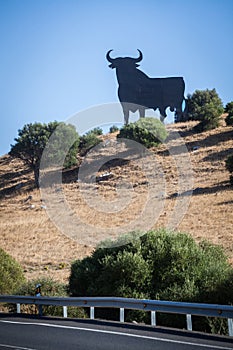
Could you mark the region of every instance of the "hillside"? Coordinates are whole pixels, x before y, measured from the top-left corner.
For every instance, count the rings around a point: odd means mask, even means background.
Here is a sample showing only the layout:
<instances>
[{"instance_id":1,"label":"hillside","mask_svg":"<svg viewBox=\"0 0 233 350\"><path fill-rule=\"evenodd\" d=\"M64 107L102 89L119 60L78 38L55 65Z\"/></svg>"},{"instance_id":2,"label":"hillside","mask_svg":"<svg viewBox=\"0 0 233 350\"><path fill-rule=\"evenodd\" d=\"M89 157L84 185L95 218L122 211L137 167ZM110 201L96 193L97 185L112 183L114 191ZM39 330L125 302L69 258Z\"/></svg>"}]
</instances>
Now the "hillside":
<instances>
[{"instance_id":1,"label":"hillside","mask_svg":"<svg viewBox=\"0 0 233 350\"><path fill-rule=\"evenodd\" d=\"M22 162L7 155L0 157L0 218L0 246L20 262L28 279L36 278L41 275L46 275L65 282L69 274L70 263L91 253L94 245L104 238L104 231L108 232L108 236L115 237L136 222L136 227L142 230L148 226L156 227L167 226L172 222L174 226L180 215L185 214L176 228L189 233L198 241L204 238L223 246L233 265L233 216L232 212L233 198L233 189L229 184L229 174L225 168L225 159L233 150L233 129L224 125L217 129L199 134L192 134L193 123L169 124L170 138L169 144L153 149L140 160L137 153L127 153L122 144L120 151L121 157L115 157L115 133L104 136L105 147L101 148L99 152L90 152L85 159L85 163L94 170L96 165L101 164L98 174L100 181L86 184L83 188L78 181L78 168L63 173L63 191L66 202L72 210L71 222L76 215L84 224L80 226L78 240L73 239L59 230L49 218L40 191L33 189L33 177L31 172ZM185 159L190 161L191 169L186 169ZM59 208L59 195L53 209ZM181 138L175 139L176 132L180 133ZM64 224L68 230L70 224L67 220ZM182 144L186 144L187 150L185 154ZM81 169L85 172L84 164Z\"/></svg>"}]
</instances>

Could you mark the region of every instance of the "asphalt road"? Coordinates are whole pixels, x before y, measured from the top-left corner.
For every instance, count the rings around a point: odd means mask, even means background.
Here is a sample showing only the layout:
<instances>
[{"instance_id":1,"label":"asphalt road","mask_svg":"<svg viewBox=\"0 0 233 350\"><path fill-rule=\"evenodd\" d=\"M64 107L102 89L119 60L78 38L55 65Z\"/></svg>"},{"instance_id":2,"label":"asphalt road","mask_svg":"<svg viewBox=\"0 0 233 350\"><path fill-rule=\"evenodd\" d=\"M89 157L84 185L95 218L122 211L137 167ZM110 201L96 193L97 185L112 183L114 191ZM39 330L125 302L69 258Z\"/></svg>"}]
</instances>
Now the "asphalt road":
<instances>
[{"instance_id":1,"label":"asphalt road","mask_svg":"<svg viewBox=\"0 0 233 350\"><path fill-rule=\"evenodd\" d=\"M86 320L70 320L45 318L37 319L33 318L12 316L0 314L0 350L99 350L171 350L226 350L233 349L233 340L229 337L225 337L202 335L199 333L192 333L184 331L174 331L157 328L147 327L141 327L137 325L121 324L110 322L102 322Z\"/></svg>"}]
</instances>

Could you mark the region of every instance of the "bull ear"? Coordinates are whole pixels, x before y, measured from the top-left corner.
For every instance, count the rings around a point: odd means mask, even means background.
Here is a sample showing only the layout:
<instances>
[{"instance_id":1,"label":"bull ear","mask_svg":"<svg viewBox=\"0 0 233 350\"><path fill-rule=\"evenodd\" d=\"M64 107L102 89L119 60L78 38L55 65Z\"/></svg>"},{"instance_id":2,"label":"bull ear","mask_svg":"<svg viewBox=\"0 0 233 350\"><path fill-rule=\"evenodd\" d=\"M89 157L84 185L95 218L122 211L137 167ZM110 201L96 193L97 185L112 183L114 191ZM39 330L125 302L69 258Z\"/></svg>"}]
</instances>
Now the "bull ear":
<instances>
[{"instance_id":1,"label":"bull ear","mask_svg":"<svg viewBox=\"0 0 233 350\"><path fill-rule=\"evenodd\" d=\"M114 64L110 64L109 67L113 69L114 67L115 69L115 65Z\"/></svg>"}]
</instances>

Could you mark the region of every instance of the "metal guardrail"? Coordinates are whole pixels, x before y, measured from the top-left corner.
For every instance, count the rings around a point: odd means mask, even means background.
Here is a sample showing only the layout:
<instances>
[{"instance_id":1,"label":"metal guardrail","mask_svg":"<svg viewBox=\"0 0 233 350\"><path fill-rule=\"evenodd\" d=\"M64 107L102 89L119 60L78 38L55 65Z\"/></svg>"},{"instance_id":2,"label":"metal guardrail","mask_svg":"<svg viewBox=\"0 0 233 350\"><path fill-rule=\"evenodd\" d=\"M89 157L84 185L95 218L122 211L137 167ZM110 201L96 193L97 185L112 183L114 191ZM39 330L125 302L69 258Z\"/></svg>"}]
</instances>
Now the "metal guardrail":
<instances>
[{"instance_id":1,"label":"metal guardrail","mask_svg":"<svg viewBox=\"0 0 233 350\"><path fill-rule=\"evenodd\" d=\"M228 326L229 336L233 336L233 306L213 304L178 302L154 300L147 300L113 297L49 297L18 296L12 295L0 295L0 303L12 303L17 305L17 313L20 313L20 304L32 304L41 306L39 311L42 315L42 306L45 305L63 306L63 316L67 318L67 306L86 307L90 307L90 318L94 319L94 307L111 308L120 308L120 322L124 322L124 309L131 309L142 310L151 312L151 325L156 327L156 312L172 313L179 314L186 314L187 329L192 332L192 315L199 316L204 316L226 318L228 321Z\"/></svg>"}]
</instances>

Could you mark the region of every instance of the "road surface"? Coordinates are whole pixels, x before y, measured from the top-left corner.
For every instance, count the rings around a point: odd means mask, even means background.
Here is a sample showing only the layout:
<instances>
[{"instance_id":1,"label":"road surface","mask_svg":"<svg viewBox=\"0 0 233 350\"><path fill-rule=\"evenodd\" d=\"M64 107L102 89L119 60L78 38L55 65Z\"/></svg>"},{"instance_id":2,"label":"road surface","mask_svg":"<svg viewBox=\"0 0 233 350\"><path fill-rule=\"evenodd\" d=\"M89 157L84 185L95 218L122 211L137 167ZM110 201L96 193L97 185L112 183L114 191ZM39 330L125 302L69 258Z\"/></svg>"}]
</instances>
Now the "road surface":
<instances>
[{"instance_id":1,"label":"road surface","mask_svg":"<svg viewBox=\"0 0 233 350\"><path fill-rule=\"evenodd\" d=\"M25 317L12 316L4 314L0 314L0 350L132 350L217 350L228 350L233 349L233 340L229 337L209 336L194 332L166 330L149 326L143 327L137 325L122 324L111 322L107 322L84 320L75 320L52 318L42 318L40 319Z\"/></svg>"}]
</instances>

